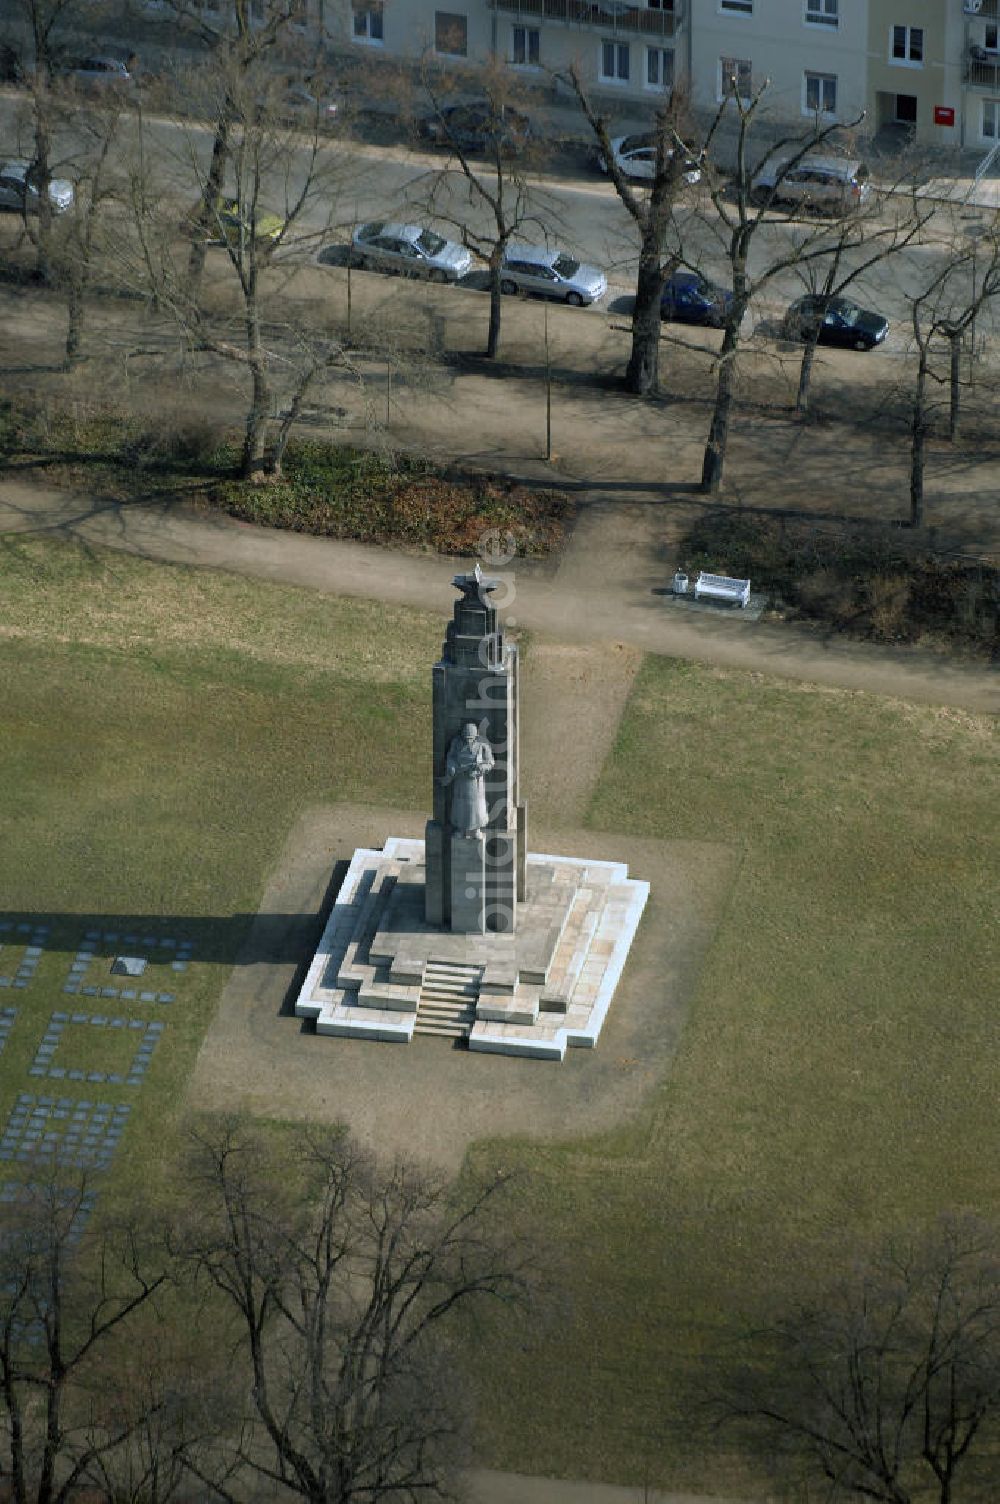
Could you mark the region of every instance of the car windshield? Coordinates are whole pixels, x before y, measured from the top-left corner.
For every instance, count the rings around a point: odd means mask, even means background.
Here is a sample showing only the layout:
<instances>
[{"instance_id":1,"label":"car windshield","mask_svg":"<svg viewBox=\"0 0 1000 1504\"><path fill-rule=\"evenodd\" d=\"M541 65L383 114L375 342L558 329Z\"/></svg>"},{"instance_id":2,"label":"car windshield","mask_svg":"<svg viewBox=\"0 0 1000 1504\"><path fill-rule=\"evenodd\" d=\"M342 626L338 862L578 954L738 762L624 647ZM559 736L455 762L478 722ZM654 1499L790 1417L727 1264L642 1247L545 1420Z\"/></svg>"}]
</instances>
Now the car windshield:
<instances>
[{"instance_id":1,"label":"car windshield","mask_svg":"<svg viewBox=\"0 0 1000 1504\"><path fill-rule=\"evenodd\" d=\"M416 241L417 247L425 254L431 256L439 255L446 245L446 240L432 231L423 230Z\"/></svg>"},{"instance_id":2,"label":"car windshield","mask_svg":"<svg viewBox=\"0 0 1000 1504\"><path fill-rule=\"evenodd\" d=\"M621 143L620 151L624 154L645 148L648 149L653 147L655 143L652 137L646 134L627 136Z\"/></svg>"},{"instance_id":3,"label":"car windshield","mask_svg":"<svg viewBox=\"0 0 1000 1504\"><path fill-rule=\"evenodd\" d=\"M560 254L552 264L553 269L560 277L570 278L576 275L580 268L580 263L565 254Z\"/></svg>"},{"instance_id":4,"label":"car windshield","mask_svg":"<svg viewBox=\"0 0 1000 1504\"><path fill-rule=\"evenodd\" d=\"M846 325L855 325L861 315L861 309L856 305L846 300L839 299L830 305L830 312L841 319Z\"/></svg>"}]
</instances>

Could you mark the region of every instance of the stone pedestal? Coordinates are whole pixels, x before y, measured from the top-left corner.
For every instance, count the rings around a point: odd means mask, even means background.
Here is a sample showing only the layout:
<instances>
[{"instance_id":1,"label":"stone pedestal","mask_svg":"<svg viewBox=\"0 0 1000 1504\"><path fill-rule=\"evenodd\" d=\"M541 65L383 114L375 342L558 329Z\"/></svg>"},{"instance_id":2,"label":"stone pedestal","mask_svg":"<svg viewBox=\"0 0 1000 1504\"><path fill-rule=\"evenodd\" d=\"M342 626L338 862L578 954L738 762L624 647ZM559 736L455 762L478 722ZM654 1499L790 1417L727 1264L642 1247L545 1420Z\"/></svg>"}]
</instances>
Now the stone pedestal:
<instances>
[{"instance_id":1,"label":"stone pedestal","mask_svg":"<svg viewBox=\"0 0 1000 1504\"><path fill-rule=\"evenodd\" d=\"M453 932L468 934L484 934L486 929L486 841L482 836L468 837L453 835L450 842L450 926Z\"/></svg>"},{"instance_id":2,"label":"stone pedestal","mask_svg":"<svg viewBox=\"0 0 1000 1504\"><path fill-rule=\"evenodd\" d=\"M527 896L519 911L517 932L459 931L454 921L449 929L425 921L425 843L392 837L383 850L359 849L355 853L294 1009L298 1018L314 1020L318 1034L405 1043L422 1034L466 1040L469 1050L559 1060L568 1048L595 1047L648 897L648 884L630 877L624 863L533 853L527 859ZM450 845L451 870L475 868L483 859L481 839Z\"/></svg>"}]
</instances>

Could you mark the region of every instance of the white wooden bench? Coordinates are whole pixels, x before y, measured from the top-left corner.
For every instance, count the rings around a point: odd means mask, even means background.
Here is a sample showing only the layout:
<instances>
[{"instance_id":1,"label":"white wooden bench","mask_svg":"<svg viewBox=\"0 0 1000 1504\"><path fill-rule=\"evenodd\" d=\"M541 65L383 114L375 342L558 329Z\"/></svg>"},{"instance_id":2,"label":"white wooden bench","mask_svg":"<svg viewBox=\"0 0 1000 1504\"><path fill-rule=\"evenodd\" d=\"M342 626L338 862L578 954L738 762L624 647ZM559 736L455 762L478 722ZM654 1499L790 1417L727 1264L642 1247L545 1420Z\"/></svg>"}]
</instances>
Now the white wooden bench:
<instances>
[{"instance_id":1,"label":"white wooden bench","mask_svg":"<svg viewBox=\"0 0 1000 1504\"><path fill-rule=\"evenodd\" d=\"M750 594L750 579L739 579L700 572L694 587L694 599L708 598L737 603L743 608L747 606Z\"/></svg>"}]
</instances>

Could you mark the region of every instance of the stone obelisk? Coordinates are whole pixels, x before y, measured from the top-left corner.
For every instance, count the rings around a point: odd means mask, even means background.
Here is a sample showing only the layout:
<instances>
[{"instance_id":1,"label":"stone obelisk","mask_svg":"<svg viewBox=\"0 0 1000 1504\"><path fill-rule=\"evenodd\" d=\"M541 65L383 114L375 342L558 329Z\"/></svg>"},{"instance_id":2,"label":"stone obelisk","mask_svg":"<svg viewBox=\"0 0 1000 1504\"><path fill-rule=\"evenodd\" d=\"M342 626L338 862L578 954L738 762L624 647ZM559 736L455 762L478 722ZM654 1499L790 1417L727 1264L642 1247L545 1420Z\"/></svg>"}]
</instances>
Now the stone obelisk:
<instances>
[{"instance_id":1,"label":"stone obelisk","mask_svg":"<svg viewBox=\"0 0 1000 1504\"><path fill-rule=\"evenodd\" d=\"M526 843L526 806L520 799L518 768L518 661L516 645L507 643L490 595L499 582L484 578L478 564L472 573L454 576L453 584L460 591L439 660L433 667L433 816L426 824L426 922L463 933L512 932L516 929L518 903L525 901Z\"/></svg>"}]
</instances>

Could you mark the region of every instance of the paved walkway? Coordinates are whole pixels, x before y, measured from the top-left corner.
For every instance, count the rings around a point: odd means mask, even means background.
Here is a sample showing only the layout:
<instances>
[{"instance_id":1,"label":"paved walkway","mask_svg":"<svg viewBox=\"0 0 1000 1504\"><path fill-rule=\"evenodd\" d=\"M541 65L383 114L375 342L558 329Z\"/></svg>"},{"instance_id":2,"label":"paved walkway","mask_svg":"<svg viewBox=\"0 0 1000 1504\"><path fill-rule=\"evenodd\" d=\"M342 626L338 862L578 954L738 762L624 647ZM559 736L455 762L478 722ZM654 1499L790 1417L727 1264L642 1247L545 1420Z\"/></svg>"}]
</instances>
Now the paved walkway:
<instances>
[{"instance_id":1,"label":"paved walkway","mask_svg":"<svg viewBox=\"0 0 1000 1504\"><path fill-rule=\"evenodd\" d=\"M504 604L508 625L527 627L564 643L619 642L637 649L820 684L989 713L1000 711L1000 677L987 666L961 663L947 657L822 637L790 625L747 622L731 615L709 616L669 607L662 598L674 566L663 555L661 510L652 502L585 502L571 543L558 565L517 560L503 575L507 586ZM7 479L0 481L0 534L24 532L77 538L150 558L225 569L338 595L379 599L451 614L451 560L259 528L172 505L116 505L40 485Z\"/></svg>"},{"instance_id":2,"label":"paved walkway","mask_svg":"<svg viewBox=\"0 0 1000 1504\"><path fill-rule=\"evenodd\" d=\"M558 1480L482 1470L468 1474L470 1504L739 1504L734 1500L711 1499L689 1494L664 1493L652 1488L647 1491L642 1486L628 1487L572 1480Z\"/></svg>"}]
</instances>

